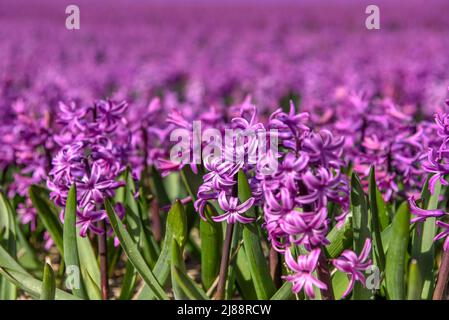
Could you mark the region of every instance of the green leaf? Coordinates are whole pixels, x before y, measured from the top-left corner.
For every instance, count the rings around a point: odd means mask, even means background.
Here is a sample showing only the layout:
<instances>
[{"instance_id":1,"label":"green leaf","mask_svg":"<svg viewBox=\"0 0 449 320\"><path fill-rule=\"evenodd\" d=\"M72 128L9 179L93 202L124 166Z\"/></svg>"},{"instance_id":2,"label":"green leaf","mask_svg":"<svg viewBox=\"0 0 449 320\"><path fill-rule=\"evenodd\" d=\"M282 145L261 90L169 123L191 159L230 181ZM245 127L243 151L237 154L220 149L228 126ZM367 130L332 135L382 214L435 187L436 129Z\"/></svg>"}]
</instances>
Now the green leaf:
<instances>
[{"instance_id":1,"label":"green leaf","mask_svg":"<svg viewBox=\"0 0 449 320\"><path fill-rule=\"evenodd\" d=\"M176 200L170 210L168 214L167 223L168 228L169 228L172 235L177 242L180 247L183 248L187 240L187 219L184 208L180 201Z\"/></svg>"},{"instance_id":2,"label":"green leaf","mask_svg":"<svg viewBox=\"0 0 449 320\"><path fill-rule=\"evenodd\" d=\"M46 263L44 268L43 277L42 288L40 298L42 300L54 300L55 298L56 288L55 277L54 272L51 266L47 263Z\"/></svg>"},{"instance_id":3,"label":"green leaf","mask_svg":"<svg viewBox=\"0 0 449 320\"><path fill-rule=\"evenodd\" d=\"M331 280L334 293L334 296L336 300L340 300L341 299L343 294L348 286L349 282L348 276L344 273L337 270L333 275Z\"/></svg>"},{"instance_id":4,"label":"green leaf","mask_svg":"<svg viewBox=\"0 0 449 320\"><path fill-rule=\"evenodd\" d=\"M15 214L10 203L2 192L0 195L0 241L7 249L10 254L15 258L17 257L17 251L16 244L17 240ZM11 282L4 278L0 277L0 300L15 300L17 297L17 289Z\"/></svg>"},{"instance_id":5,"label":"green leaf","mask_svg":"<svg viewBox=\"0 0 449 320\"><path fill-rule=\"evenodd\" d=\"M28 240L21 229L16 222L16 229L18 241L18 248L17 252L18 258L19 263L26 269L35 272L40 272L44 267L43 263L39 260L36 251L30 244Z\"/></svg>"},{"instance_id":6,"label":"green leaf","mask_svg":"<svg viewBox=\"0 0 449 320\"><path fill-rule=\"evenodd\" d=\"M76 217L77 207L77 199L76 186L77 185L73 184L70 189L68 194L65 211L64 212L64 229L63 237L64 259L67 268L71 267L77 270L81 271L78 252L77 239ZM82 278L80 273L80 283L79 288L74 287L72 290L75 295L83 299L87 299L87 296Z\"/></svg>"},{"instance_id":7,"label":"green leaf","mask_svg":"<svg viewBox=\"0 0 449 320\"><path fill-rule=\"evenodd\" d=\"M19 288L26 292L35 299L39 299L42 293L42 281L36 279L29 274L20 272L13 270L0 267L0 273ZM57 300L78 300L81 299L77 297L59 289L56 289L55 298Z\"/></svg>"},{"instance_id":8,"label":"green leaf","mask_svg":"<svg viewBox=\"0 0 449 320\"><path fill-rule=\"evenodd\" d=\"M88 237L84 237L84 238L80 236L78 231L78 229L76 233L77 241L78 251L80 266L82 266L82 271L86 270L85 274L88 274L91 281L85 277L83 277L87 294L91 300L97 300L98 296L97 293L97 289L101 286L99 265L97 260L90 240Z\"/></svg>"},{"instance_id":9,"label":"green leaf","mask_svg":"<svg viewBox=\"0 0 449 320\"><path fill-rule=\"evenodd\" d=\"M37 280L32 276L20 265L17 262L5 249L1 244L0 246L0 274L14 284L14 285L30 294L33 298L38 299L40 298L42 289L42 281ZM65 300L80 299L75 296L58 289L56 289L56 294L55 298L58 300Z\"/></svg>"},{"instance_id":10,"label":"green leaf","mask_svg":"<svg viewBox=\"0 0 449 320\"><path fill-rule=\"evenodd\" d=\"M146 262L152 267L157 259L157 254L155 249L149 239L152 235L150 230L144 230L142 221L144 216L143 212L141 212L142 208L134 196L136 193L136 187L129 168L125 171L124 178L125 185L124 194L124 201L126 212L126 221L127 229L132 237L134 242L137 243Z\"/></svg>"},{"instance_id":11,"label":"green leaf","mask_svg":"<svg viewBox=\"0 0 449 320\"><path fill-rule=\"evenodd\" d=\"M177 199L169 211L167 221L167 225L173 237L171 241L172 245L171 268L171 277L174 296L176 300L188 299L189 297L182 287L182 284L178 283L175 273L175 269L185 272L185 266L183 258L183 252L187 237L187 217L183 205Z\"/></svg>"},{"instance_id":12,"label":"green leaf","mask_svg":"<svg viewBox=\"0 0 449 320\"><path fill-rule=\"evenodd\" d=\"M326 237L330 243L325 247L327 257L331 258L335 258L339 257L342 252L346 249L351 248L353 243L353 236L352 217L348 217L344 225L342 226L334 226L331 230Z\"/></svg>"},{"instance_id":13,"label":"green leaf","mask_svg":"<svg viewBox=\"0 0 449 320\"><path fill-rule=\"evenodd\" d=\"M181 285L177 280L175 276L175 269L181 270L182 272L186 272L185 264L183 258L182 247L181 249L176 239L171 240L172 245L171 268L171 279L174 298L177 300L183 300L190 299L186 293L183 289Z\"/></svg>"},{"instance_id":14,"label":"green leaf","mask_svg":"<svg viewBox=\"0 0 449 320\"><path fill-rule=\"evenodd\" d=\"M0 267L2 268L9 269L23 273L27 273L27 271L10 255L3 245L0 244Z\"/></svg>"},{"instance_id":15,"label":"green leaf","mask_svg":"<svg viewBox=\"0 0 449 320\"><path fill-rule=\"evenodd\" d=\"M172 269L173 278L176 282L183 293L187 299L194 300L209 300L209 298L203 290L197 286L195 282L178 267L174 266Z\"/></svg>"},{"instance_id":16,"label":"green leaf","mask_svg":"<svg viewBox=\"0 0 449 320\"><path fill-rule=\"evenodd\" d=\"M431 299L432 297L434 286L434 271L435 249L433 240L436 234L437 227L435 222L436 218L431 217L421 224L419 232L418 233L418 228L415 228L412 240L412 258L416 259L421 274L421 278L423 282L423 290L421 296L422 299ZM428 184L425 185L422 193L423 207L429 210L437 209L439 197L441 192L441 185L439 181L435 185L434 195L431 195L427 187Z\"/></svg>"},{"instance_id":17,"label":"green leaf","mask_svg":"<svg viewBox=\"0 0 449 320\"><path fill-rule=\"evenodd\" d=\"M245 224L243 228L243 234L244 246L251 274L258 299L265 300L271 298L276 291L276 288L272 280L270 275L266 257L264 255L262 247L262 240L260 228L254 221L253 223ZM247 200L252 196L250 186L244 173L241 169L238 174L238 196L240 201L243 202ZM245 214L249 217L256 217L254 206Z\"/></svg>"},{"instance_id":18,"label":"green leaf","mask_svg":"<svg viewBox=\"0 0 449 320\"><path fill-rule=\"evenodd\" d=\"M83 268L82 271L83 278L85 282L87 288L91 288L89 292L88 290L89 299L92 300L102 300L102 296L101 292L100 285L98 285L89 273L88 269Z\"/></svg>"},{"instance_id":19,"label":"green leaf","mask_svg":"<svg viewBox=\"0 0 449 320\"><path fill-rule=\"evenodd\" d=\"M351 193L350 197L352 214L353 236L353 249L356 253L360 253L363 249L366 239L371 238L370 221L369 213L365 195L359 179L356 173L353 173L351 179ZM370 299L372 295L371 291L369 289L365 288L358 282L354 286L352 297L356 300L363 300Z\"/></svg>"},{"instance_id":20,"label":"green leaf","mask_svg":"<svg viewBox=\"0 0 449 320\"><path fill-rule=\"evenodd\" d=\"M417 261L414 258L410 261L408 273L407 290L407 300L420 300L421 298L422 289L423 283Z\"/></svg>"},{"instance_id":21,"label":"green leaf","mask_svg":"<svg viewBox=\"0 0 449 320\"><path fill-rule=\"evenodd\" d=\"M63 254L63 243L62 228L61 224L58 219L57 215L55 214L56 210L49 202L49 201L44 198L42 190L38 186L32 185L29 189L29 195L34 207L36 210L47 231L48 231L62 256Z\"/></svg>"},{"instance_id":22,"label":"green leaf","mask_svg":"<svg viewBox=\"0 0 449 320\"><path fill-rule=\"evenodd\" d=\"M392 223L392 232L386 259L386 270L385 274L386 280L386 285L388 296L391 300L403 300L405 297L405 272L407 248L408 247L410 226L410 213L407 202L404 202L397 211Z\"/></svg>"},{"instance_id":23,"label":"green leaf","mask_svg":"<svg viewBox=\"0 0 449 320\"><path fill-rule=\"evenodd\" d=\"M125 269L125 273L122 284L120 293L119 300L130 300L132 297L134 290L135 285L136 283L137 273L134 268L131 262L129 260L126 262Z\"/></svg>"},{"instance_id":24,"label":"green leaf","mask_svg":"<svg viewBox=\"0 0 449 320\"><path fill-rule=\"evenodd\" d=\"M163 286L167 281L170 273L171 257L171 245L173 237L167 225L164 239L162 247L161 252L153 270L153 272L159 283ZM150 300L155 298L150 288L145 284L141 291L138 295L137 299L142 300Z\"/></svg>"},{"instance_id":25,"label":"green leaf","mask_svg":"<svg viewBox=\"0 0 449 320\"><path fill-rule=\"evenodd\" d=\"M223 237L222 228L220 224L212 221L205 221L201 218L199 229L200 229L201 249L201 277L203 286L207 291L213 283L218 275L220 266ZM214 208L207 203L205 210L206 216L213 216L217 214Z\"/></svg>"},{"instance_id":26,"label":"green leaf","mask_svg":"<svg viewBox=\"0 0 449 320\"><path fill-rule=\"evenodd\" d=\"M373 248L376 255L376 260L382 273L385 269L385 252L382 244L381 231L381 216L383 210L383 215L385 215L385 207L381 208L383 204L379 201L378 196L379 193L377 187L375 177L375 169L373 165L370 170L369 193L370 206L371 214L372 231L373 239Z\"/></svg>"},{"instance_id":27,"label":"green leaf","mask_svg":"<svg viewBox=\"0 0 449 320\"><path fill-rule=\"evenodd\" d=\"M292 286L291 282L285 282L271 298L270 300L292 300L294 297L294 295L292 291Z\"/></svg>"},{"instance_id":28,"label":"green leaf","mask_svg":"<svg viewBox=\"0 0 449 320\"><path fill-rule=\"evenodd\" d=\"M149 267L140 253L138 247L135 242L133 242L132 238L125 228L122 222L118 219L115 211L108 199L105 202L105 207L112 227L119 240L122 247L129 259L136 269L141 277L151 290L158 299L168 299L167 295L157 280Z\"/></svg>"}]
</instances>

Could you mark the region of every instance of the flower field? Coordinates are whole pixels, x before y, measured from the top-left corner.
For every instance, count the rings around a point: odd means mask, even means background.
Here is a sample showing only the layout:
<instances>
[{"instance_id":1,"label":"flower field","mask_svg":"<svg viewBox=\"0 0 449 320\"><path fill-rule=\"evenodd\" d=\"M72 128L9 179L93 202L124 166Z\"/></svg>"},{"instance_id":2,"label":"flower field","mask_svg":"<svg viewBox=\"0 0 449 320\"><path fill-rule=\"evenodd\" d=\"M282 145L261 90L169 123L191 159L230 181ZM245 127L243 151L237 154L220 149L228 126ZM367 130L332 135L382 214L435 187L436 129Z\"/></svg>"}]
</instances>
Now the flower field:
<instances>
[{"instance_id":1,"label":"flower field","mask_svg":"<svg viewBox=\"0 0 449 320\"><path fill-rule=\"evenodd\" d=\"M379 31L365 28L367 2L331 0L278 3L168 3L147 1L78 1L80 28L67 29L66 1L39 0L34 2L5 0L0 5L0 299L95 300L446 300L449 271L449 36L449 21L442 12L449 10L447 0L379 1L381 22Z\"/></svg>"}]
</instances>

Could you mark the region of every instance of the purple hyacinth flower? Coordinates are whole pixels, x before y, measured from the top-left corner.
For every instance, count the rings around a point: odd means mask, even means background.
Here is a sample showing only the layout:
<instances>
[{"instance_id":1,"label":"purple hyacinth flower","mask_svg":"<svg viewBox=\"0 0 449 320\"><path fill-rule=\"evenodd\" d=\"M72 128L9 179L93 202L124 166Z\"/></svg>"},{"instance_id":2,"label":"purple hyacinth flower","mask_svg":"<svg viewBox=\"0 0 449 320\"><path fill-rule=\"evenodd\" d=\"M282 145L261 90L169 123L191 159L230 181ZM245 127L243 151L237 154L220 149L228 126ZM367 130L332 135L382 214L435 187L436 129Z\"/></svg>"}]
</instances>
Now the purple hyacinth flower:
<instances>
[{"instance_id":1,"label":"purple hyacinth flower","mask_svg":"<svg viewBox=\"0 0 449 320\"><path fill-rule=\"evenodd\" d=\"M225 212L223 215L211 217L216 222L220 222L225 221L230 224L238 222L243 223L249 223L254 221L254 218L244 217L242 214L249 210L254 203L255 199L251 197L243 203L239 205L238 202L239 202L238 198L232 197L228 200L225 192L221 192L218 198L219 205Z\"/></svg>"},{"instance_id":2,"label":"purple hyacinth flower","mask_svg":"<svg viewBox=\"0 0 449 320\"><path fill-rule=\"evenodd\" d=\"M103 220L105 215L106 214L104 210L97 211L93 205L89 205L85 207L82 213L77 213L78 218L76 224L76 225L80 227L80 236L83 237L87 236L87 231L90 230L97 234L102 234L104 231L96 226L96 222Z\"/></svg>"},{"instance_id":3,"label":"purple hyacinth flower","mask_svg":"<svg viewBox=\"0 0 449 320\"><path fill-rule=\"evenodd\" d=\"M411 223L420 222L424 221L428 218L433 217L440 217L446 214L443 210L438 209L428 210L422 209L417 206L414 196L410 196L409 201L410 209L412 214L416 215L416 217L412 219L411 218Z\"/></svg>"},{"instance_id":4,"label":"purple hyacinth flower","mask_svg":"<svg viewBox=\"0 0 449 320\"><path fill-rule=\"evenodd\" d=\"M308 249L321 245L326 245L330 242L325 238L328 231L327 214L327 209L324 207L317 212L304 212L292 211L283 218L280 224L282 230L289 235L291 242L298 245L302 244Z\"/></svg>"},{"instance_id":5,"label":"purple hyacinth flower","mask_svg":"<svg viewBox=\"0 0 449 320\"><path fill-rule=\"evenodd\" d=\"M424 170L430 173L434 173L434 175L430 178L429 183L429 189L433 195L436 183L439 180L441 184L445 186L449 185L449 183L444 179L445 175L449 174L449 164L444 164L439 162L439 158L438 153L434 149L430 148L428 154L427 161L422 164Z\"/></svg>"},{"instance_id":6,"label":"purple hyacinth flower","mask_svg":"<svg viewBox=\"0 0 449 320\"><path fill-rule=\"evenodd\" d=\"M282 277L288 281L293 283L292 292L297 293L304 288L304 290L307 296L313 299L315 297L314 286L318 288L324 290L328 287L321 281L314 277L313 273L316 268L318 263L318 259L321 253L320 249L315 249L307 255L302 255L298 257L296 262L291 253L290 250L286 250L285 255L285 261L289 269L293 271L294 274Z\"/></svg>"},{"instance_id":7,"label":"purple hyacinth flower","mask_svg":"<svg viewBox=\"0 0 449 320\"><path fill-rule=\"evenodd\" d=\"M109 191L118 187L119 183L105 177L104 174L104 170L96 161L92 166L90 176L85 175L81 180L78 186L79 190L80 198L80 206L84 207L92 202L97 203L102 203Z\"/></svg>"},{"instance_id":8,"label":"purple hyacinth flower","mask_svg":"<svg viewBox=\"0 0 449 320\"><path fill-rule=\"evenodd\" d=\"M446 237L446 238L443 245L444 252L445 251L449 250L449 223L446 223L441 221L437 221L436 224L442 228L445 229L435 237L434 240L435 241L442 239Z\"/></svg>"},{"instance_id":9,"label":"purple hyacinth flower","mask_svg":"<svg viewBox=\"0 0 449 320\"><path fill-rule=\"evenodd\" d=\"M371 265L371 260L368 260L371 248L371 239L366 239L364 246L359 256L355 252L351 250L345 250L340 257L332 261L333 265L340 271L349 274L350 280L348 286L342 296L342 298L346 297L352 290L356 281L360 281L365 287L365 278L362 272L367 270Z\"/></svg>"}]
</instances>

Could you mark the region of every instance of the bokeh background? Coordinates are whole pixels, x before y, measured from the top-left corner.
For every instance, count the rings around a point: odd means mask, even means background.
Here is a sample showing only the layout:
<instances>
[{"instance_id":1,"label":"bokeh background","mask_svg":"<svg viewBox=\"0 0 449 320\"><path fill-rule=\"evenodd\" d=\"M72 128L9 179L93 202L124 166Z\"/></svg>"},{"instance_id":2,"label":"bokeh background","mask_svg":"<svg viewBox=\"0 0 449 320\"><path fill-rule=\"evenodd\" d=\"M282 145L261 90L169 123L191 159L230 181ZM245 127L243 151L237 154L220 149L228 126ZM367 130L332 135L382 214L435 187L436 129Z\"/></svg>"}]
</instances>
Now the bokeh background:
<instances>
[{"instance_id":1,"label":"bokeh background","mask_svg":"<svg viewBox=\"0 0 449 320\"><path fill-rule=\"evenodd\" d=\"M341 0L319 1L207 1L203 0L135 1L95 1L5 0L0 3L0 64L1 104L24 95L31 105L54 107L59 100L89 100L103 98L125 99L136 104L146 104L155 95L164 96L168 104L192 104L197 106L224 105L241 102L248 93L261 109L272 109L292 98L300 101L303 109L318 109L351 91L361 91L371 96L390 96L399 104L422 109L422 113L429 115L439 108L446 95L449 69L449 20L445 14L449 8L449 2L443 0L417 1L345 1ZM65 29L65 7L70 4L78 4L81 12L81 30L71 31ZM378 4L381 12L381 30L366 30L365 24L367 4Z\"/></svg>"}]
</instances>

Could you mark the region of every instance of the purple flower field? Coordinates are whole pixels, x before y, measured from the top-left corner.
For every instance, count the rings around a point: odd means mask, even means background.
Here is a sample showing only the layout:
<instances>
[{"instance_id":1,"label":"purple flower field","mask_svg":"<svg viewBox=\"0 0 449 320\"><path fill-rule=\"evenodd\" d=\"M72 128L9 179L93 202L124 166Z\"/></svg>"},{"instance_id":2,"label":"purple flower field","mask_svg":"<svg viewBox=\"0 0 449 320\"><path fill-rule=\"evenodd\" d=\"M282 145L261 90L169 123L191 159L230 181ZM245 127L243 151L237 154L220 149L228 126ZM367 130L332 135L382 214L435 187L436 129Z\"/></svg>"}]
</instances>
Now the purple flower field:
<instances>
[{"instance_id":1,"label":"purple flower field","mask_svg":"<svg viewBox=\"0 0 449 320\"><path fill-rule=\"evenodd\" d=\"M225 300L446 300L449 271L449 39L448 1L376 1L380 11L380 30L370 30L365 26L367 2L338 0L244 3L220 1L206 2L99 1L3 0L0 5L0 300L30 299L149 300L158 299ZM68 29L69 4L79 7L79 28Z\"/></svg>"}]
</instances>

